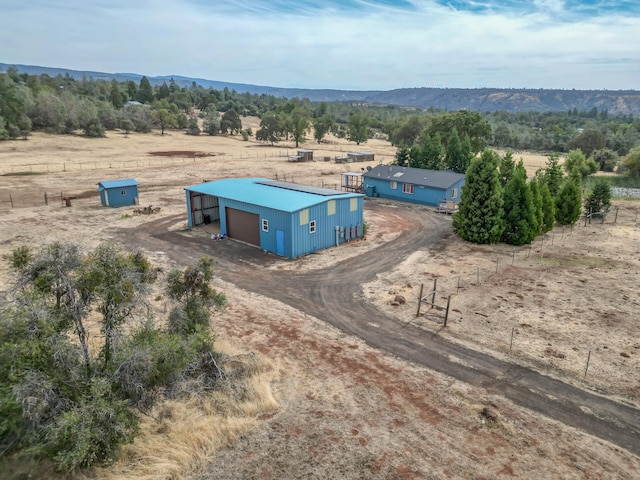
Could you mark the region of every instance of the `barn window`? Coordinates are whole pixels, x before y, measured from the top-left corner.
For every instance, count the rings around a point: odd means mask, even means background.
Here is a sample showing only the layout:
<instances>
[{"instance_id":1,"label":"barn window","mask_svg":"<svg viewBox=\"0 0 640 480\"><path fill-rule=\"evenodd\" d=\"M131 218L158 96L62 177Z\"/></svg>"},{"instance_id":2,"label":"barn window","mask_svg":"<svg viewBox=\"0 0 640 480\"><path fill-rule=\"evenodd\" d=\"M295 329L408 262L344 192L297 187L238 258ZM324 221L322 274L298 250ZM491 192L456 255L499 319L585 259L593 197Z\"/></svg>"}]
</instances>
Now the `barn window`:
<instances>
[{"instance_id":1,"label":"barn window","mask_svg":"<svg viewBox=\"0 0 640 480\"><path fill-rule=\"evenodd\" d=\"M121 193L122 196L126 196L127 195L127 191L126 190L122 190Z\"/></svg>"},{"instance_id":2,"label":"barn window","mask_svg":"<svg viewBox=\"0 0 640 480\"><path fill-rule=\"evenodd\" d=\"M395 189L393 190L397 189L397 182L395 181L390 181L390 189Z\"/></svg>"},{"instance_id":3,"label":"barn window","mask_svg":"<svg viewBox=\"0 0 640 480\"><path fill-rule=\"evenodd\" d=\"M327 215L334 215L336 212L336 204L335 200L329 200L327 203Z\"/></svg>"},{"instance_id":4,"label":"barn window","mask_svg":"<svg viewBox=\"0 0 640 480\"><path fill-rule=\"evenodd\" d=\"M403 193L409 194L413 194L414 192L414 185L412 184L403 184Z\"/></svg>"},{"instance_id":5,"label":"barn window","mask_svg":"<svg viewBox=\"0 0 640 480\"><path fill-rule=\"evenodd\" d=\"M262 219L262 231L267 232L269 231L268 219Z\"/></svg>"},{"instance_id":6,"label":"barn window","mask_svg":"<svg viewBox=\"0 0 640 480\"><path fill-rule=\"evenodd\" d=\"M309 210L307 209L303 209L305 210L301 210L299 214L300 220L300 225L307 225L305 224L309 223Z\"/></svg>"},{"instance_id":7,"label":"barn window","mask_svg":"<svg viewBox=\"0 0 640 480\"><path fill-rule=\"evenodd\" d=\"M356 211L358 207L358 199L355 197L350 199L350 211Z\"/></svg>"},{"instance_id":8,"label":"barn window","mask_svg":"<svg viewBox=\"0 0 640 480\"><path fill-rule=\"evenodd\" d=\"M452 191L451 198L453 199L457 198L458 194L458 190L459 189L456 188L452 189Z\"/></svg>"},{"instance_id":9,"label":"barn window","mask_svg":"<svg viewBox=\"0 0 640 480\"><path fill-rule=\"evenodd\" d=\"M316 221L314 220L309 222L309 233L312 234L316 232Z\"/></svg>"}]
</instances>

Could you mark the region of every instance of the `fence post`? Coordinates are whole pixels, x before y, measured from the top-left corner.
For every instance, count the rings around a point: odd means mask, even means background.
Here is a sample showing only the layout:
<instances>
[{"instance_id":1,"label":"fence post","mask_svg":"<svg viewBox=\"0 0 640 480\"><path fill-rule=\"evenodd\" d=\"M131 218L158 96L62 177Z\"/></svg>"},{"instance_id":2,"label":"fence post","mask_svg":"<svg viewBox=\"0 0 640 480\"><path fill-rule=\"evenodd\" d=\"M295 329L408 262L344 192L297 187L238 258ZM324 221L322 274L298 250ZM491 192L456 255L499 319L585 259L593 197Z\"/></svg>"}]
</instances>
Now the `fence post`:
<instances>
[{"instance_id":1,"label":"fence post","mask_svg":"<svg viewBox=\"0 0 640 480\"><path fill-rule=\"evenodd\" d=\"M618 211L619 207L616 207L615 217L614 220L614 224L617 223Z\"/></svg>"},{"instance_id":2,"label":"fence post","mask_svg":"<svg viewBox=\"0 0 640 480\"><path fill-rule=\"evenodd\" d=\"M433 308L435 301L437 286L437 279L434 278L433 293L432 292L431 305L431 309L433 309Z\"/></svg>"},{"instance_id":3,"label":"fence post","mask_svg":"<svg viewBox=\"0 0 640 480\"><path fill-rule=\"evenodd\" d=\"M479 266L477 266L477 280L476 284L479 285Z\"/></svg>"},{"instance_id":4,"label":"fence post","mask_svg":"<svg viewBox=\"0 0 640 480\"><path fill-rule=\"evenodd\" d=\"M591 350L589 350L588 356L585 369L584 377L586 377L589 365L590 360Z\"/></svg>"},{"instance_id":5,"label":"fence post","mask_svg":"<svg viewBox=\"0 0 640 480\"><path fill-rule=\"evenodd\" d=\"M420 290L418 305L416 315L417 318L420 314L420 309L422 301L423 285L421 283Z\"/></svg>"},{"instance_id":6,"label":"fence post","mask_svg":"<svg viewBox=\"0 0 640 480\"><path fill-rule=\"evenodd\" d=\"M14 205L11 193L9 193L10 202L11 204L11 208L14 208Z\"/></svg>"},{"instance_id":7,"label":"fence post","mask_svg":"<svg viewBox=\"0 0 640 480\"><path fill-rule=\"evenodd\" d=\"M48 205L48 198L46 190L44 193L44 199L45 205Z\"/></svg>"},{"instance_id":8,"label":"fence post","mask_svg":"<svg viewBox=\"0 0 640 480\"><path fill-rule=\"evenodd\" d=\"M496 273L498 273L499 267L499 257L497 257L496 260Z\"/></svg>"},{"instance_id":9,"label":"fence post","mask_svg":"<svg viewBox=\"0 0 640 480\"><path fill-rule=\"evenodd\" d=\"M444 324L443 326L446 327L447 325L448 318L449 312L451 295L449 295L447 301L447 303L445 315Z\"/></svg>"},{"instance_id":10,"label":"fence post","mask_svg":"<svg viewBox=\"0 0 640 480\"><path fill-rule=\"evenodd\" d=\"M512 327L512 329L510 343L509 353L511 353L512 349L513 339L514 335L515 327Z\"/></svg>"}]
</instances>

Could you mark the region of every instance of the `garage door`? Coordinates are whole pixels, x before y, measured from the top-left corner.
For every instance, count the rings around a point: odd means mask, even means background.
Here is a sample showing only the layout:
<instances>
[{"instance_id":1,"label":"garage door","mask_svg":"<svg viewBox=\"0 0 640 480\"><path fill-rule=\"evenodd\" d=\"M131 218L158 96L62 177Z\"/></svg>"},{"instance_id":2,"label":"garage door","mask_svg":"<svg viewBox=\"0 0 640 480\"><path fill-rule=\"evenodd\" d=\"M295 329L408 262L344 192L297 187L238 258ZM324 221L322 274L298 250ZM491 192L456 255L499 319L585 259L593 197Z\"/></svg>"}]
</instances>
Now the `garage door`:
<instances>
[{"instance_id":1,"label":"garage door","mask_svg":"<svg viewBox=\"0 0 640 480\"><path fill-rule=\"evenodd\" d=\"M246 242L259 247L260 245L259 219L257 214L247 212L231 208L226 208L226 215L227 235L232 238Z\"/></svg>"}]
</instances>

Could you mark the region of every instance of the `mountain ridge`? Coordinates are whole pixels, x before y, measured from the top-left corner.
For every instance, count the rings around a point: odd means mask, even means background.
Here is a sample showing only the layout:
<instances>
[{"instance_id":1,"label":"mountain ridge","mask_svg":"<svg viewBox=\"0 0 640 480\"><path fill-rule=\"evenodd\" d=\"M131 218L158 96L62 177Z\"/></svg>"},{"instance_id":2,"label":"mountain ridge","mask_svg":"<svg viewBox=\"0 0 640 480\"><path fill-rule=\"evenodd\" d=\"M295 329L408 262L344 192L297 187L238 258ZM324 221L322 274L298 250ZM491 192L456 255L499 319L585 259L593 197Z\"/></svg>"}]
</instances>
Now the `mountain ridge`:
<instances>
[{"instance_id":1,"label":"mountain ridge","mask_svg":"<svg viewBox=\"0 0 640 480\"><path fill-rule=\"evenodd\" d=\"M524 111L566 111L574 109L585 111L595 108L600 111L606 110L612 114L640 115L640 90L582 90L495 88L488 87L472 88L446 88L424 87L401 88L389 90L367 90L309 89L263 86L251 84L228 82L176 75L146 76L152 85L159 85L172 79L182 87L192 86L193 82L203 87L221 90L227 88L239 93L264 94L288 98L306 98L312 101L373 103L418 108L433 108L449 110L467 109L484 112L502 110L513 112ZM145 75L133 73L112 73L66 69L62 68L0 63L0 72L14 66L20 73L32 75L46 74L50 76L68 75L76 79L87 78L123 81L132 80L138 82Z\"/></svg>"}]
</instances>

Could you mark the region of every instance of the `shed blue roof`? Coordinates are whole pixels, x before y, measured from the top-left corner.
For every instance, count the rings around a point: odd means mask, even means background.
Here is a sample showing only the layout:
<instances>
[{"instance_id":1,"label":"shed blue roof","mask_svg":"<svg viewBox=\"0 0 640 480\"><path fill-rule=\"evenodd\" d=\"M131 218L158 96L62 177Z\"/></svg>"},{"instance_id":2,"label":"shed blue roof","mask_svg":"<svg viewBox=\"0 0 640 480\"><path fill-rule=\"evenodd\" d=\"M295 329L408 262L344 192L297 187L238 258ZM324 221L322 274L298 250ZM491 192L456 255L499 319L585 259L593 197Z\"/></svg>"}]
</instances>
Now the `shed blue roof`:
<instances>
[{"instance_id":1,"label":"shed blue roof","mask_svg":"<svg viewBox=\"0 0 640 480\"><path fill-rule=\"evenodd\" d=\"M99 190L114 188L119 188L133 186L137 186L138 182L134 179L121 179L119 180L102 181L98 183L99 186Z\"/></svg>"},{"instance_id":2,"label":"shed blue roof","mask_svg":"<svg viewBox=\"0 0 640 480\"><path fill-rule=\"evenodd\" d=\"M356 197L363 197L364 195L330 189L323 189L315 187L307 187L303 185L273 181L262 178L234 178L214 181L186 187L185 190L252 204L287 212L295 212L332 199L340 199Z\"/></svg>"},{"instance_id":3,"label":"shed blue roof","mask_svg":"<svg viewBox=\"0 0 640 480\"><path fill-rule=\"evenodd\" d=\"M377 179L381 179L406 183L441 189L446 189L454 185L461 180L465 178L464 174L458 173L451 170L433 170L387 165L379 165L362 175L366 178Z\"/></svg>"}]
</instances>

